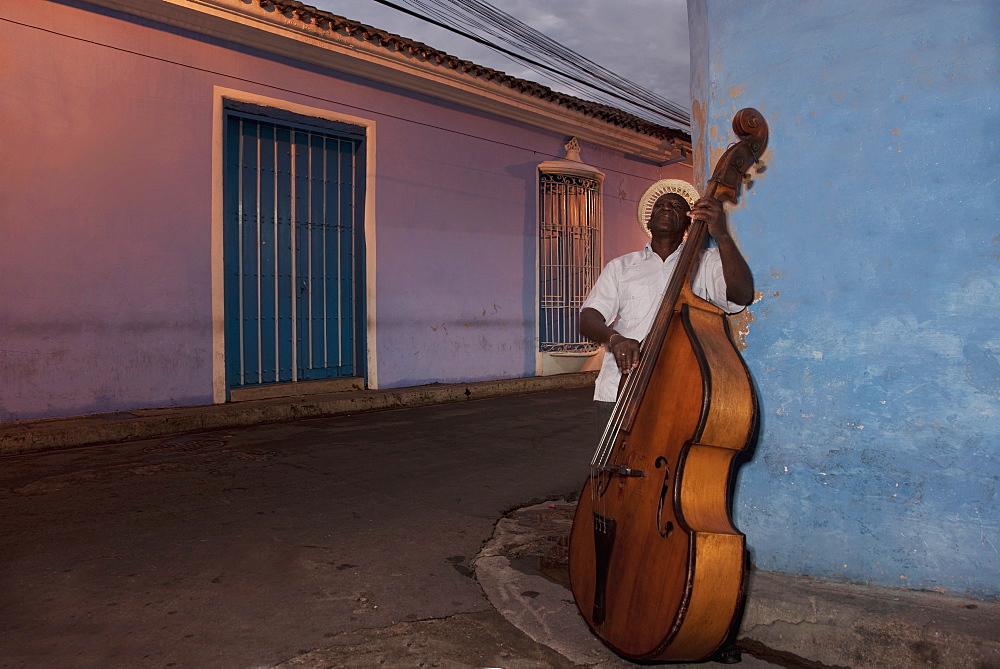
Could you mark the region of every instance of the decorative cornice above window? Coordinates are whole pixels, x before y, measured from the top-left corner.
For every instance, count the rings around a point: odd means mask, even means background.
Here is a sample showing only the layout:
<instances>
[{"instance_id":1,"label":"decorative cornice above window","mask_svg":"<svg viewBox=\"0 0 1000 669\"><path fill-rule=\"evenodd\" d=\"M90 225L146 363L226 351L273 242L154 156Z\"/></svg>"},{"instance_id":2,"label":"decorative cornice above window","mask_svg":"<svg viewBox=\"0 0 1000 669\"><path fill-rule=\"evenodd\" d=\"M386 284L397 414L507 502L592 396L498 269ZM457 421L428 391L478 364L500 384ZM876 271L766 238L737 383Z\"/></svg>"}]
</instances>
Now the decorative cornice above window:
<instances>
[{"instance_id":1,"label":"decorative cornice above window","mask_svg":"<svg viewBox=\"0 0 1000 669\"><path fill-rule=\"evenodd\" d=\"M580 154L580 147L577 137L572 137L564 146L567 155L562 159L542 162L538 166L539 171L544 174L565 174L586 177L602 182L605 175L596 168L582 162Z\"/></svg>"}]
</instances>

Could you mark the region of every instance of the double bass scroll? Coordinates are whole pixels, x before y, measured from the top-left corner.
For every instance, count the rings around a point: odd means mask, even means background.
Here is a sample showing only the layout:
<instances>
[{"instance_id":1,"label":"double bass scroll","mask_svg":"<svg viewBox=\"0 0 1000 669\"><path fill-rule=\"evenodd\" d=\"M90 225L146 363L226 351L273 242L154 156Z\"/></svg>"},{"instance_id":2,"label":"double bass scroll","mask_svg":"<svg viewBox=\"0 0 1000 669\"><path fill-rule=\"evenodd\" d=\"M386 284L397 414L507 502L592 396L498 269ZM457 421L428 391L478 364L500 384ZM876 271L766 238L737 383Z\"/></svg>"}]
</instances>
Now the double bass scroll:
<instances>
[{"instance_id":1,"label":"double bass scroll","mask_svg":"<svg viewBox=\"0 0 1000 669\"><path fill-rule=\"evenodd\" d=\"M705 221L691 221L678 264L642 346L638 365L624 379L613 414L591 463L591 473L581 493L570 536L570 581L576 604L591 630L618 654L633 660L699 661L711 657L728 637L738 617L744 594L745 537L731 523L729 492L737 455L749 446L757 421L757 403L749 373L731 338L725 313L692 293L689 285L708 235ZM768 126L760 113L747 107L735 115L732 128L740 140L728 148L717 164L704 195L735 204L746 173L760 158L768 144Z\"/></svg>"}]
</instances>

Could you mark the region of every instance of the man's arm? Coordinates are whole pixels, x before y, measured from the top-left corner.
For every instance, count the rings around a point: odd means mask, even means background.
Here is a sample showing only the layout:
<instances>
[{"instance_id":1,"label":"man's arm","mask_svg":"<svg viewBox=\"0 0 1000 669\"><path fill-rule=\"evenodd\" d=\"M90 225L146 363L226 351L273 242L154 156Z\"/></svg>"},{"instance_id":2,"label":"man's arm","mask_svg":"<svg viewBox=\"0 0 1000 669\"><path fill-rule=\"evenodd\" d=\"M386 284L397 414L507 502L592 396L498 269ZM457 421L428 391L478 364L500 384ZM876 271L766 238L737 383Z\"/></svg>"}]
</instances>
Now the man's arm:
<instances>
[{"instance_id":1,"label":"man's arm","mask_svg":"<svg viewBox=\"0 0 1000 669\"><path fill-rule=\"evenodd\" d=\"M579 332L587 338L600 344L607 344L609 339L615 334L615 330L607 325L606 325L604 316L595 309L586 307L581 310L579 320Z\"/></svg>"},{"instance_id":2,"label":"man's arm","mask_svg":"<svg viewBox=\"0 0 1000 669\"><path fill-rule=\"evenodd\" d=\"M606 345L608 352L614 355L619 368L625 374L638 364L640 345L638 341L624 337L606 324L604 316L595 309L586 307L581 310L579 320L579 327L581 334L595 342Z\"/></svg>"},{"instance_id":3,"label":"man's arm","mask_svg":"<svg viewBox=\"0 0 1000 669\"><path fill-rule=\"evenodd\" d=\"M726 298L730 302L742 305L749 305L754 299L754 286L752 274L749 267L729 233L726 214L722 203L712 198L702 198L693 207L690 214L692 218L705 221L709 233L718 245L727 292Z\"/></svg>"}]
</instances>

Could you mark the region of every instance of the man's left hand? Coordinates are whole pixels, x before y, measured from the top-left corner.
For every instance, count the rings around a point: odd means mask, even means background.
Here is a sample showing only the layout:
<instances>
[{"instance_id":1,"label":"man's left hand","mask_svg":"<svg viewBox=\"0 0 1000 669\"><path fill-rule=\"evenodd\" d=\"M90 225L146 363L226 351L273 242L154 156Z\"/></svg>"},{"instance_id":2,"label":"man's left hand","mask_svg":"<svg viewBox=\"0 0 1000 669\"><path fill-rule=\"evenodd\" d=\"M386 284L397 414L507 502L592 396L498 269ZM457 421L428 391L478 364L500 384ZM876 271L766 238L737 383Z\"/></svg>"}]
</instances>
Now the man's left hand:
<instances>
[{"instance_id":1,"label":"man's left hand","mask_svg":"<svg viewBox=\"0 0 1000 669\"><path fill-rule=\"evenodd\" d=\"M726 214L722 203L715 199L708 197L704 197L697 201L691 210L690 214L691 220L701 220L705 222L709 233L716 240L729 236Z\"/></svg>"}]
</instances>

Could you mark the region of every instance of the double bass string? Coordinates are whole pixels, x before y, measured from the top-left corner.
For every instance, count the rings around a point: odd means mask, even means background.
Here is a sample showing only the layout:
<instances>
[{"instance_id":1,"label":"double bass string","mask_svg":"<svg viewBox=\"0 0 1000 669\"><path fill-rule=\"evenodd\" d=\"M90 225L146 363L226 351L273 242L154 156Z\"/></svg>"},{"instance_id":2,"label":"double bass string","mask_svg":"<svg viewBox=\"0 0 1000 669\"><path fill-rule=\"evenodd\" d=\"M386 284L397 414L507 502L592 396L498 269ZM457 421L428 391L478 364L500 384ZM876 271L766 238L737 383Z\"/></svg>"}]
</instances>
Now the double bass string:
<instances>
[{"instance_id":1,"label":"double bass string","mask_svg":"<svg viewBox=\"0 0 1000 669\"><path fill-rule=\"evenodd\" d=\"M704 244L706 228L704 221L697 219L692 221L688 236L673 276L661 299L661 304L649 333L642 344L639 365L629 373L591 463L592 477L605 470L612 455L619 432L631 429L631 422L648 382L673 315L673 306L677 301L683 284L691 273L693 264Z\"/></svg>"}]
</instances>

